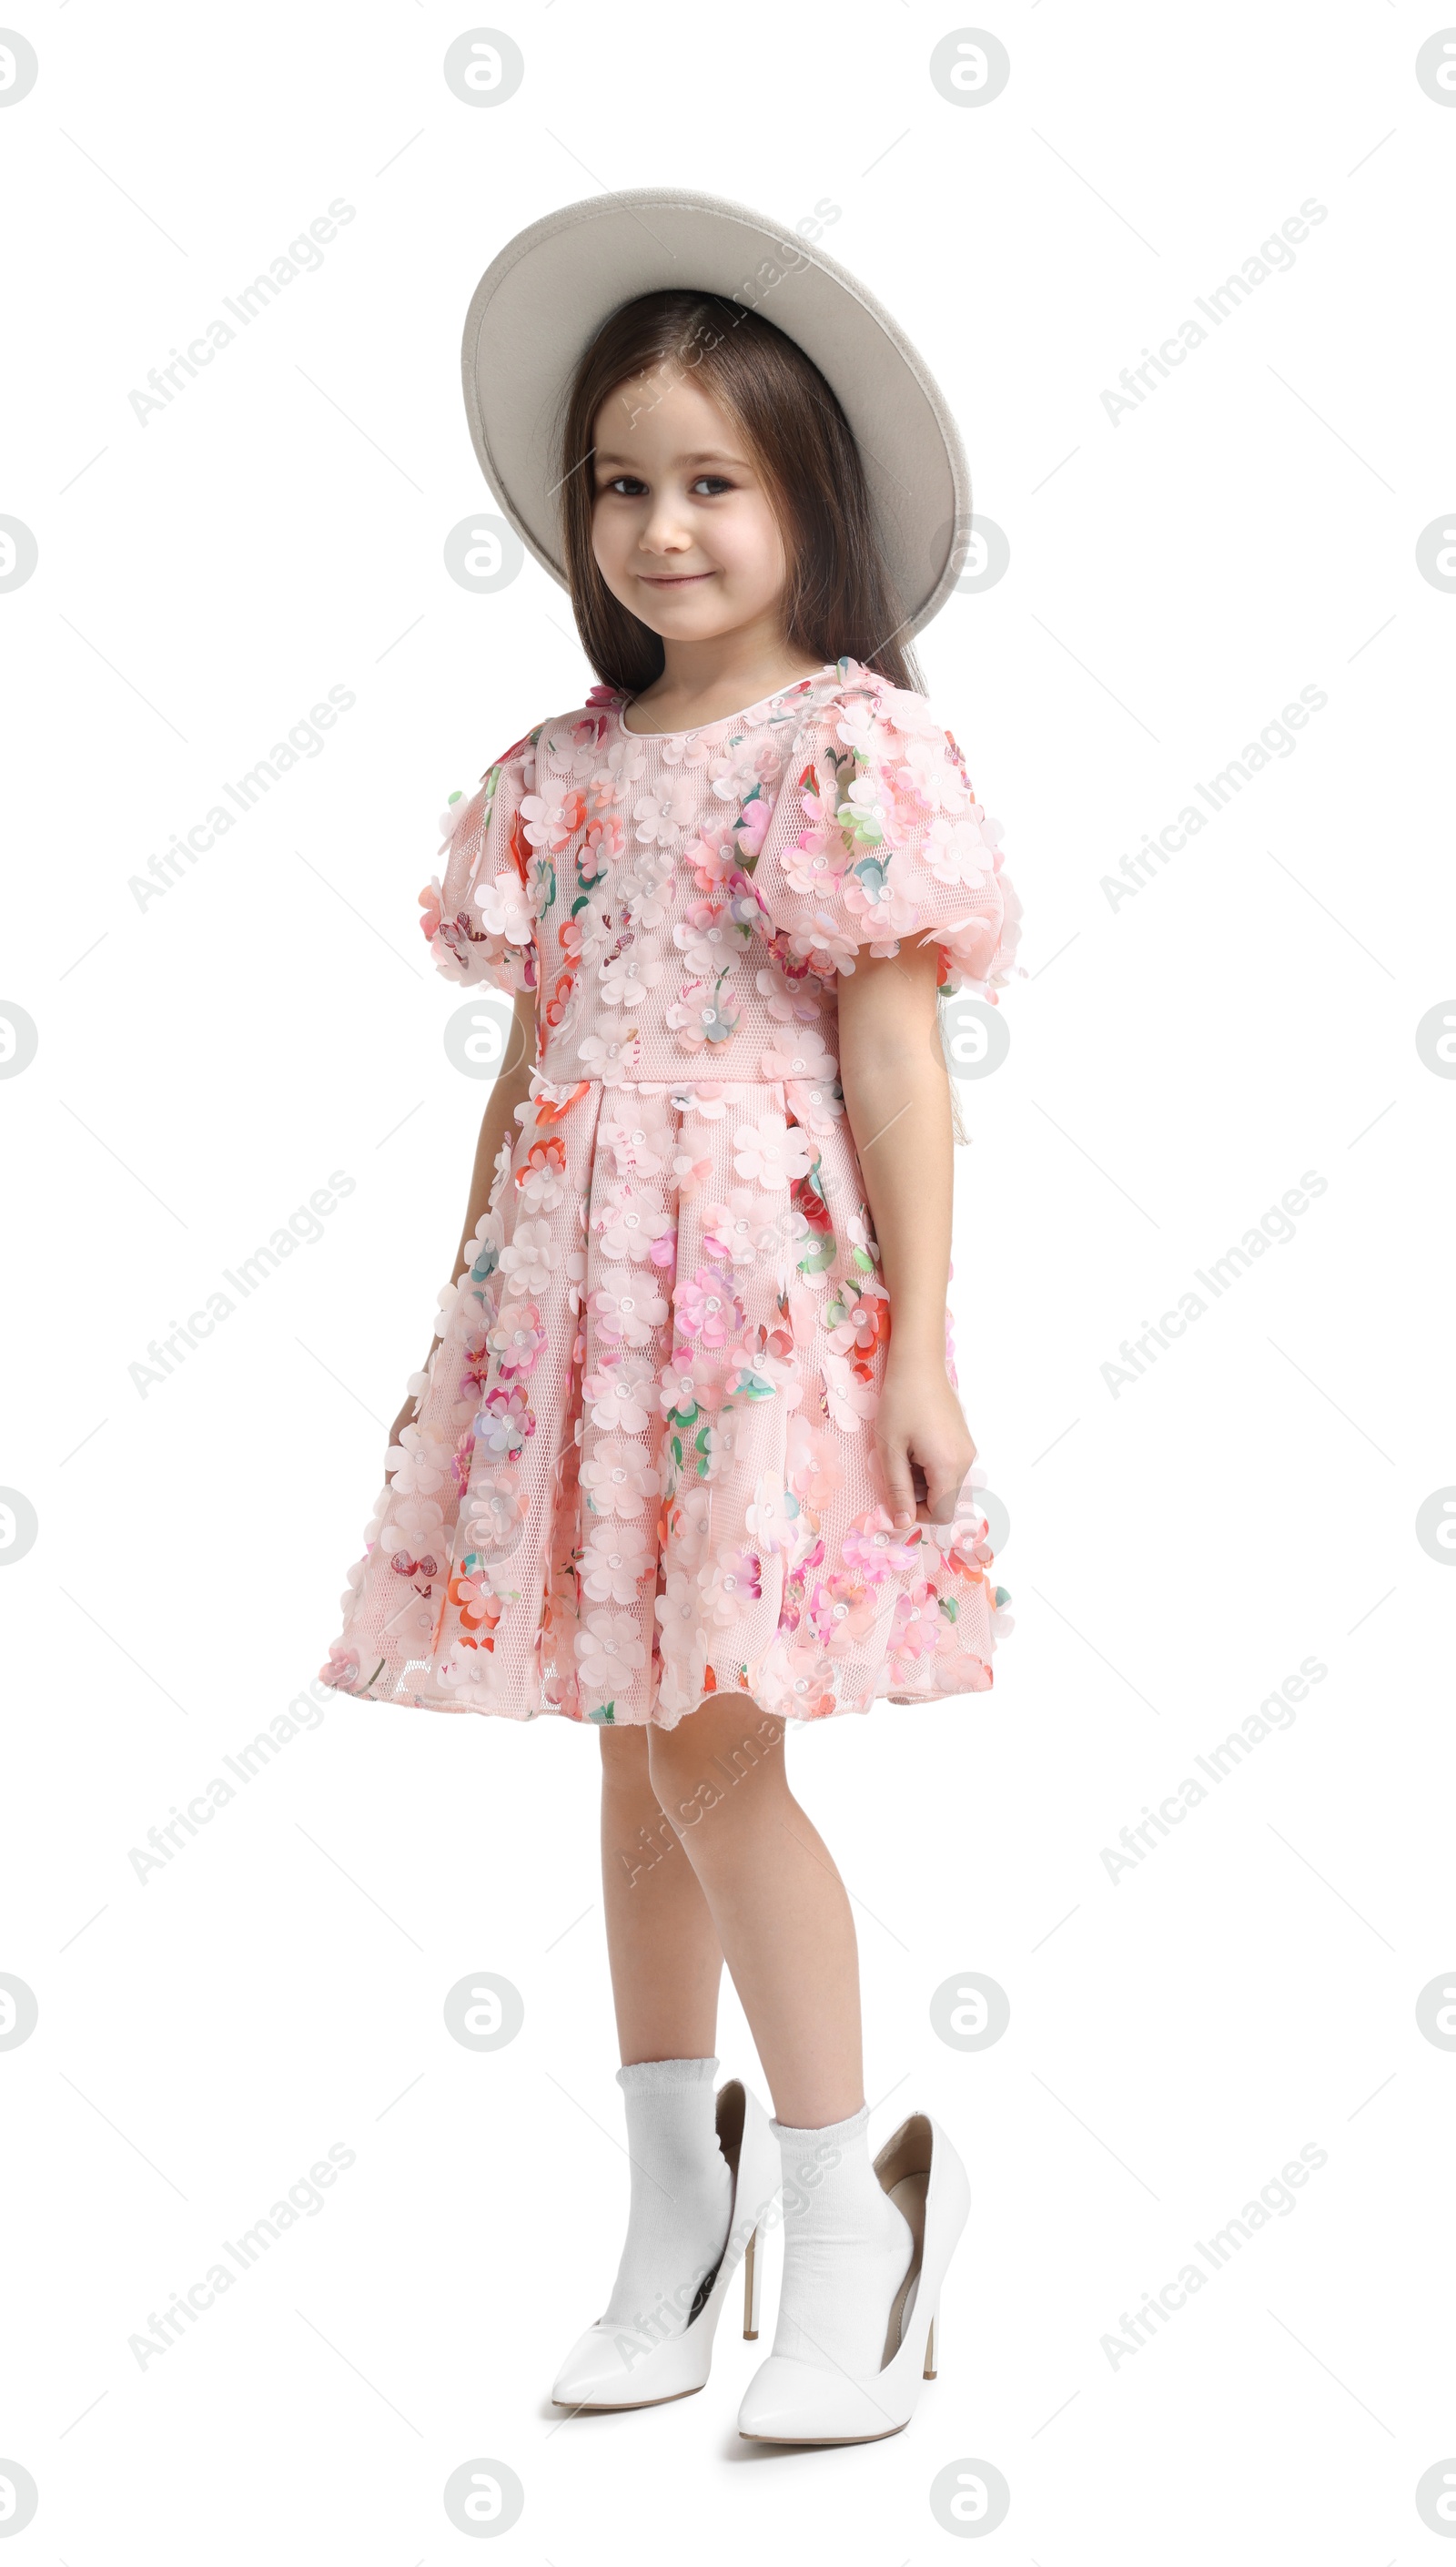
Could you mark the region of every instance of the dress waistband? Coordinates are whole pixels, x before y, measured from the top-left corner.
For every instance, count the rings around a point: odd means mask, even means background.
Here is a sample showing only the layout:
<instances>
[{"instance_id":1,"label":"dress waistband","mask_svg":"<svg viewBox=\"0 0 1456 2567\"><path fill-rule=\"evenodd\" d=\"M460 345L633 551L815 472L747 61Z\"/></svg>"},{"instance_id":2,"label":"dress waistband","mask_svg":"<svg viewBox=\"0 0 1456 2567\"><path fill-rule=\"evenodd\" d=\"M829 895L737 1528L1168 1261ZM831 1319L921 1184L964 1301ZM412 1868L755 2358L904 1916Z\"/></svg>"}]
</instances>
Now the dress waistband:
<instances>
[{"instance_id":1,"label":"dress waistband","mask_svg":"<svg viewBox=\"0 0 1456 2567\"><path fill-rule=\"evenodd\" d=\"M833 1055L819 1054L820 1067L805 1066L799 1073L769 1072L762 1064L762 1054L719 1065L710 1053L686 1060L681 1053L651 1057L642 1046L643 1055L621 1070L611 1061L553 1060L549 1052L535 1073L559 1092L584 1085L658 1095L700 1092L706 1097L729 1097L740 1088L746 1092L802 1085L812 1088L838 1079L838 1065ZM780 1059L794 1055L792 1034L781 1043L766 1043L762 1048Z\"/></svg>"},{"instance_id":2,"label":"dress waistband","mask_svg":"<svg viewBox=\"0 0 1456 2567\"><path fill-rule=\"evenodd\" d=\"M760 1074L756 1076L718 1079L707 1076L639 1077L630 1078L587 1074L580 1070L562 1073L542 1065L533 1072L535 1087L550 1089L559 1097L581 1088L601 1089L606 1094L640 1095L682 1100L685 1107L697 1096L707 1101L733 1102L738 1098L820 1082Z\"/></svg>"}]
</instances>

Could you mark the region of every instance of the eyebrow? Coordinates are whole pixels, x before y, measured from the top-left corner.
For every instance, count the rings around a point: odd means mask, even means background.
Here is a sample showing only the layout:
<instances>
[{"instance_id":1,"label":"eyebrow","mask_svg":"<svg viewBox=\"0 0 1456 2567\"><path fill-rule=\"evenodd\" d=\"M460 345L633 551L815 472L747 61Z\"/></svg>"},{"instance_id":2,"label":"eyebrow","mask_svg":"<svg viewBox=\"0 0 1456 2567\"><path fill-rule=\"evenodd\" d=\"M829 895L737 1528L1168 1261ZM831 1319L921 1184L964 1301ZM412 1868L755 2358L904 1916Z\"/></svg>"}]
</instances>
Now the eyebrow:
<instances>
[{"instance_id":1,"label":"eyebrow","mask_svg":"<svg viewBox=\"0 0 1456 2567\"><path fill-rule=\"evenodd\" d=\"M731 462L743 467L747 458L730 454L720 449L710 449L676 456L673 460L682 464L713 462ZM597 448L594 452L597 463L610 464L631 462L637 458L608 449Z\"/></svg>"}]
</instances>

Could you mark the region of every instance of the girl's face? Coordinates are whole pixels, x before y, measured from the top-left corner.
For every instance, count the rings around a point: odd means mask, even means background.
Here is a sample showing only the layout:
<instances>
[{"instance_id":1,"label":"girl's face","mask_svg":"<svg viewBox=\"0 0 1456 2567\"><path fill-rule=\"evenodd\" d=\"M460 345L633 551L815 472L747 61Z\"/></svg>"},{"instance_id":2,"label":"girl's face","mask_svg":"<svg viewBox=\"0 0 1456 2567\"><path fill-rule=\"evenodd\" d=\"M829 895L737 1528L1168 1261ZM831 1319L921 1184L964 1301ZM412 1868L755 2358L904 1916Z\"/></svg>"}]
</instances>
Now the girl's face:
<instances>
[{"instance_id":1,"label":"girl's face","mask_svg":"<svg viewBox=\"0 0 1456 2567\"><path fill-rule=\"evenodd\" d=\"M789 561L767 489L741 432L716 403L691 381L676 381L666 392L658 375L624 382L604 403L595 423L593 553L614 598L664 639L687 643L713 640L761 622L778 632Z\"/></svg>"}]
</instances>

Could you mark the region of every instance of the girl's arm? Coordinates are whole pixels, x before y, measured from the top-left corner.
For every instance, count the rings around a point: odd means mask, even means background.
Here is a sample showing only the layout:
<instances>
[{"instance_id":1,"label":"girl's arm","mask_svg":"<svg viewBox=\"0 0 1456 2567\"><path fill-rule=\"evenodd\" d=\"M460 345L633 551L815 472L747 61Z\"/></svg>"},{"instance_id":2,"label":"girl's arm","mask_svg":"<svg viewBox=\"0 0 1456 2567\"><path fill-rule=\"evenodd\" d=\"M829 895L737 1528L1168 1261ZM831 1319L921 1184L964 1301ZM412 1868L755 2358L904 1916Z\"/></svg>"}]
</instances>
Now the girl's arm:
<instances>
[{"instance_id":1,"label":"girl's arm","mask_svg":"<svg viewBox=\"0 0 1456 2567\"><path fill-rule=\"evenodd\" d=\"M536 993L516 994L513 1033L503 1066L488 1095L477 1141L468 1200L451 1278L457 1282L471 1261L470 1252L479 1221L487 1209L501 1142L509 1134L514 1142L518 1132L515 1108L529 1099L531 1073L536 1051ZM401 1429L412 1421L419 1405L415 1393L408 1393L389 1433L390 1446L398 1445Z\"/></svg>"},{"instance_id":2,"label":"girl's arm","mask_svg":"<svg viewBox=\"0 0 1456 2567\"><path fill-rule=\"evenodd\" d=\"M894 1524L949 1522L976 1448L944 1367L953 1182L952 1112L949 1085L937 1036L938 949L905 943L894 961L857 955L853 974L839 981L841 1078L890 1299L891 1330L882 1389L873 1431Z\"/></svg>"},{"instance_id":3,"label":"girl's arm","mask_svg":"<svg viewBox=\"0 0 1456 2567\"><path fill-rule=\"evenodd\" d=\"M515 994L513 1030L501 1069L487 1099L476 1148L469 1196L451 1280L458 1281L470 1260L469 1254L479 1221L486 1212L502 1140L509 1133L513 1143L520 1136L514 1108L529 1099L531 1074L536 1054L536 992Z\"/></svg>"}]
</instances>

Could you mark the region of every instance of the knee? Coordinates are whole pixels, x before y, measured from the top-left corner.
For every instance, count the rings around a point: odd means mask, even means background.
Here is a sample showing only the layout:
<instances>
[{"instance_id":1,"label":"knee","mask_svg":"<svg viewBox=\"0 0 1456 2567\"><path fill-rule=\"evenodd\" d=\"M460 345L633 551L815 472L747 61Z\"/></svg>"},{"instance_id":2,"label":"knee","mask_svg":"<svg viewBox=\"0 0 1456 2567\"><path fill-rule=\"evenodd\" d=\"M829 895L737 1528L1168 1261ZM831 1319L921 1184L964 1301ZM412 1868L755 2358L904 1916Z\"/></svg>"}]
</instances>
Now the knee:
<instances>
[{"instance_id":1,"label":"knee","mask_svg":"<svg viewBox=\"0 0 1456 2567\"><path fill-rule=\"evenodd\" d=\"M783 1780L782 1723L766 1721L753 1702L736 1698L707 1705L671 1730L649 1729L647 1752L651 1789L677 1833L690 1843L706 1817L739 1800L738 1787L752 1778L757 1787L749 1797L757 1804Z\"/></svg>"},{"instance_id":2,"label":"knee","mask_svg":"<svg viewBox=\"0 0 1456 2567\"><path fill-rule=\"evenodd\" d=\"M713 1787L706 1773L701 1752L688 1752L677 1740L677 1733L653 1735L648 1748L648 1777L653 1795L679 1835L695 1826L711 1803Z\"/></svg>"}]
</instances>

